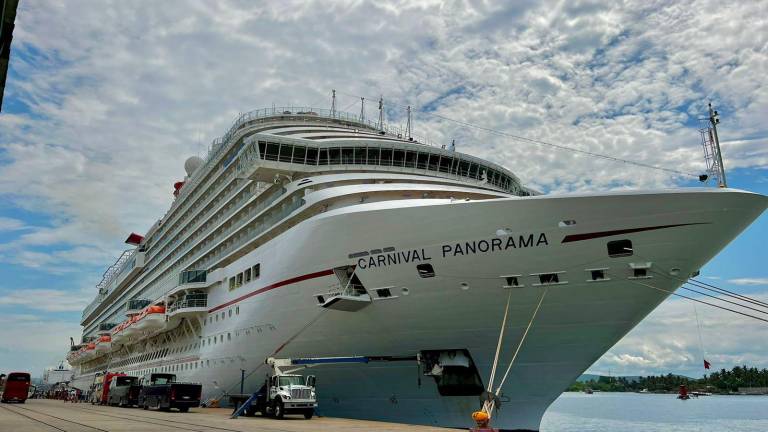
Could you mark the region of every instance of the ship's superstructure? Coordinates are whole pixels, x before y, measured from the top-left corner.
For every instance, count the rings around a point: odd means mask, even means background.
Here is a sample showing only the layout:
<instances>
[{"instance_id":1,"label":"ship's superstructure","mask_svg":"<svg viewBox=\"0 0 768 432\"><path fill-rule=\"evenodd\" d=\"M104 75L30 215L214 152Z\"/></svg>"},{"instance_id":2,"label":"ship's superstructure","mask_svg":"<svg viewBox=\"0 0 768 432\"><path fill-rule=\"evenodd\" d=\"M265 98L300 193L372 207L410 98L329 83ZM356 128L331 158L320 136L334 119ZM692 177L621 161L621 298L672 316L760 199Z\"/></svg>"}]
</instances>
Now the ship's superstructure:
<instances>
[{"instance_id":1,"label":"ship's superstructure","mask_svg":"<svg viewBox=\"0 0 768 432\"><path fill-rule=\"evenodd\" d=\"M324 414L464 427L487 382L506 299L512 289L506 348L501 351L499 366L505 367L545 289L548 295L503 389L505 402L494 422L502 428L535 430L547 406L578 376L680 284L680 278L694 273L760 214L767 204L764 196L731 190L694 189L554 196L539 195L524 187L514 174L499 165L446 148L428 145L401 131L333 110L267 108L242 115L224 137L214 142L206 159L190 158L184 165L189 177L176 185L176 198L168 212L144 236L132 234L127 241L134 245L106 272L93 302L82 312L83 343L73 346L68 359L76 370L75 384L87 389L95 374L109 370L138 375L149 372L170 372L204 385L204 400L239 390L241 370L247 371L246 390L255 391L262 385L264 360L270 356L316 356L367 355L383 360L374 364L318 366L320 412Z\"/></svg>"}]
</instances>

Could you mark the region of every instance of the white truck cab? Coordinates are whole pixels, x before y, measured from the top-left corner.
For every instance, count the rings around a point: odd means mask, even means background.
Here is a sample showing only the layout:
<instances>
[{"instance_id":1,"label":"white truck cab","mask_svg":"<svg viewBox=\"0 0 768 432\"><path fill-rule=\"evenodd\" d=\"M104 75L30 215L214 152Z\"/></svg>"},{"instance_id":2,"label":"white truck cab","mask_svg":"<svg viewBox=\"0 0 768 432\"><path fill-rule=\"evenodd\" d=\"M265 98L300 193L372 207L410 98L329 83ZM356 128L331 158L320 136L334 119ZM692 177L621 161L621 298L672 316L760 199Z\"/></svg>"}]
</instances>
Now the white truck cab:
<instances>
[{"instance_id":1,"label":"white truck cab","mask_svg":"<svg viewBox=\"0 0 768 432\"><path fill-rule=\"evenodd\" d=\"M315 391L315 377L311 376L305 377L301 375L287 374L281 374L277 373L272 375L269 380L268 402L266 408L275 418L281 418L286 414L303 414L308 420L313 416L317 403ZM278 367L275 372L279 372Z\"/></svg>"}]
</instances>

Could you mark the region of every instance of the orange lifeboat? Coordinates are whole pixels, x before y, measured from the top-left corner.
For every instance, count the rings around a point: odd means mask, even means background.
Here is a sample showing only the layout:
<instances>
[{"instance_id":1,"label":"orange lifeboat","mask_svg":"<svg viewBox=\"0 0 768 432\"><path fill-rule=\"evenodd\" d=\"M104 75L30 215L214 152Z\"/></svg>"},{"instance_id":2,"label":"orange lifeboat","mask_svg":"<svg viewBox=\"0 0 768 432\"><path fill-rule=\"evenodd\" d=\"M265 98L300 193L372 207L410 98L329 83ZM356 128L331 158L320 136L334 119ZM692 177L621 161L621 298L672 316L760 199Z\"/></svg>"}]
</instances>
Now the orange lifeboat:
<instances>
[{"instance_id":1,"label":"orange lifeboat","mask_svg":"<svg viewBox=\"0 0 768 432\"><path fill-rule=\"evenodd\" d=\"M116 346L122 345L125 341L125 334L122 332L125 328L128 321L124 321L113 328L111 332L111 345Z\"/></svg>"},{"instance_id":2,"label":"orange lifeboat","mask_svg":"<svg viewBox=\"0 0 768 432\"><path fill-rule=\"evenodd\" d=\"M111 336L107 335L102 335L104 336L100 336L95 345L95 348L97 351L106 352L110 351L111 347Z\"/></svg>"},{"instance_id":3,"label":"orange lifeboat","mask_svg":"<svg viewBox=\"0 0 768 432\"><path fill-rule=\"evenodd\" d=\"M137 319L138 315L128 318L124 323L124 327L121 333L127 338L134 336L138 333L138 329L134 325Z\"/></svg>"},{"instance_id":4,"label":"orange lifeboat","mask_svg":"<svg viewBox=\"0 0 768 432\"><path fill-rule=\"evenodd\" d=\"M165 323L165 307L161 305L150 305L144 309L136 316L136 320L133 325L138 331L145 332L152 332L163 328Z\"/></svg>"}]
</instances>

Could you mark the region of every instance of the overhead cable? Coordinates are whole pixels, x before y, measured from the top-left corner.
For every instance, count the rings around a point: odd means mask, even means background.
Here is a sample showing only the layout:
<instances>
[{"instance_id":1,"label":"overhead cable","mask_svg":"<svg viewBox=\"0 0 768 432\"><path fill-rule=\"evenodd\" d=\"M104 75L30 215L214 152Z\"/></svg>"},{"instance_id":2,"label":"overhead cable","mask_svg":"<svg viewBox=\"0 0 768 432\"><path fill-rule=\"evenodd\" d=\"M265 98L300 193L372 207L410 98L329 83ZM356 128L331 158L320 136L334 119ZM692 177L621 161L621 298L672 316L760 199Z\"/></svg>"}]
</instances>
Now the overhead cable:
<instances>
[{"instance_id":1,"label":"overhead cable","mask_svg":"<svg viewBox=\"0 0 768 432\"><path fill-rule=\"evenodd\" d=\"M585 155L615 162L622 163L682 176L701 178L698 174L653 165L590 151L554 143L538 139L524 137L495 129L478 125L468 122L447 117L433 112L419 111L422 114L434 117L466 127L478 130L495 135L521 142L534 144ZM398 108L406 108L405 105L398 104L387 101L383 104ZM359 98L361 97L336 90L337 92L352 97Z\"/></svg>"}]
</instances>

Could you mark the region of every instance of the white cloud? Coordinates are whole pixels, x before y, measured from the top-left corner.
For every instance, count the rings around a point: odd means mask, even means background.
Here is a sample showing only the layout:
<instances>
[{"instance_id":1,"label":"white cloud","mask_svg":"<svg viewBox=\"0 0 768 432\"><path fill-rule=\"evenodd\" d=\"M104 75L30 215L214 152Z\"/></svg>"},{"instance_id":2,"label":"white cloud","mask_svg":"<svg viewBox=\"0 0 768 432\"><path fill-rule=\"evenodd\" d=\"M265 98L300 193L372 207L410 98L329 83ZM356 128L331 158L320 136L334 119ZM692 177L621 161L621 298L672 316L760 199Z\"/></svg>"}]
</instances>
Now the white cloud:
<instances>
[{"instance_id":1,"label":"white cloud","mask_svg":"<svg viewBox=\"0 0 768 432\"><path fill-rule=\"evenodd\" d=\"M703 375L703 357L711 362L715 370L743 364L768 368L768 347L765 343L765 323L708 306L681 299L673 298L664 302L590 368L593 373L611 373L621 375L641 375L672 372L694 377ZM762 301L768 301L768 291L750 296ZM699 338L699 323L701 327L701 344Z\"/></svg>"},{"instance_id":2,"label":"white cloud","mask_svg":"<svg viewBox=\"0 0 768 432\"><path fill-rule=\"evenodd\" d=\"M4 293L0 293L0 306L22 306L30 309L47 312L80 312L89 304L92 299L88 297L93 295L96 290L91 289L81 295L71 291L65 290L43 289L23 289Z\"/></svg>"},{"instance_id":3,"label":"white cloud","mask_svg":"<svg viewBox=\"0 0 768 432\"><path fill-rule=\"evenodd\" d=\"M762 35L768 34L765 2L743 2L729 9L709 0L665 3L523 2L519 3L400 1L390 3L285 1L260 4L233 2L112 2L20 3L5 99L27 106L28 111L0 115L0 197L24 209L50 216L49 225L24 229L16 239L0 247L0 261L49 271L91 264L108 265L119 255L126 233L146 231L171 204L171 183L182 178L185 157L203 152L209 140L224 133L239 112L275 104L328 106L330 88L339 89L339 107L357 111L359 99L348 95L383 96L393 103L387 113L393 123L403 123L404 113L395 103L429 109L437 114L520 135L694 173L704 169L695 119L703 114L705 101L712 98L722 114L721 134L727 167L768 167L768 55ZM489 159L511 169L529 185L547 191L670 186L681 180L662 173L512 141L416 112L415 132L442 144L457 140L458 150ZM676 325L651 319L600 364L670 367L692 361L690 331L679 337ZM64 303L43 300L39 308L76 310L83 301L40 290L35 293ZM25 296L3 296L5 303L29 307ZM726 326L747 347L762 346ZM19 229L17 222L0 220L0 229ZM27 328L31 336L45 327Z\"/></svg>"},{"instance_id":4,"label":"white cloud","mask_svg":"<svg viewBox=\"0 0 768 432\"><path fill-rule=\"evenodd\" d=\"M25 229L27 227L23 221L17 219L5 217L0 216L0 232L7 231L13 231Z\"/></svg>"},{"instance_id":5,"label":"white cloud","mask_svg":"<svg viewBox=\"0 0 768 432\"><path fill-rule=\"evenodd\" d=\"M735 279L731 279L727 281L731 283L738 285L756 285L754 286L768 285L768 278L737 278Z\"/></svg>"},{"instance_id":6,"label":"white cloud","mask_svg":"<svg viewBox=\"0 0 768 432\"><path fill-rule=\"evenodd\" d=\"M72 337L79 341L81 329L76 321L53 320L31 319L29 315L9 314L3 314L0 318L0 339L7 342L3 344L5 349L0 349L0 370L5 371L13 370L18 371L28 371L34 376L40 377L46 367L58 364L68 352L69 344L69 338ZM13 341L12 345L8 345L7 341Z\"/></svg>"}]
</instances>

